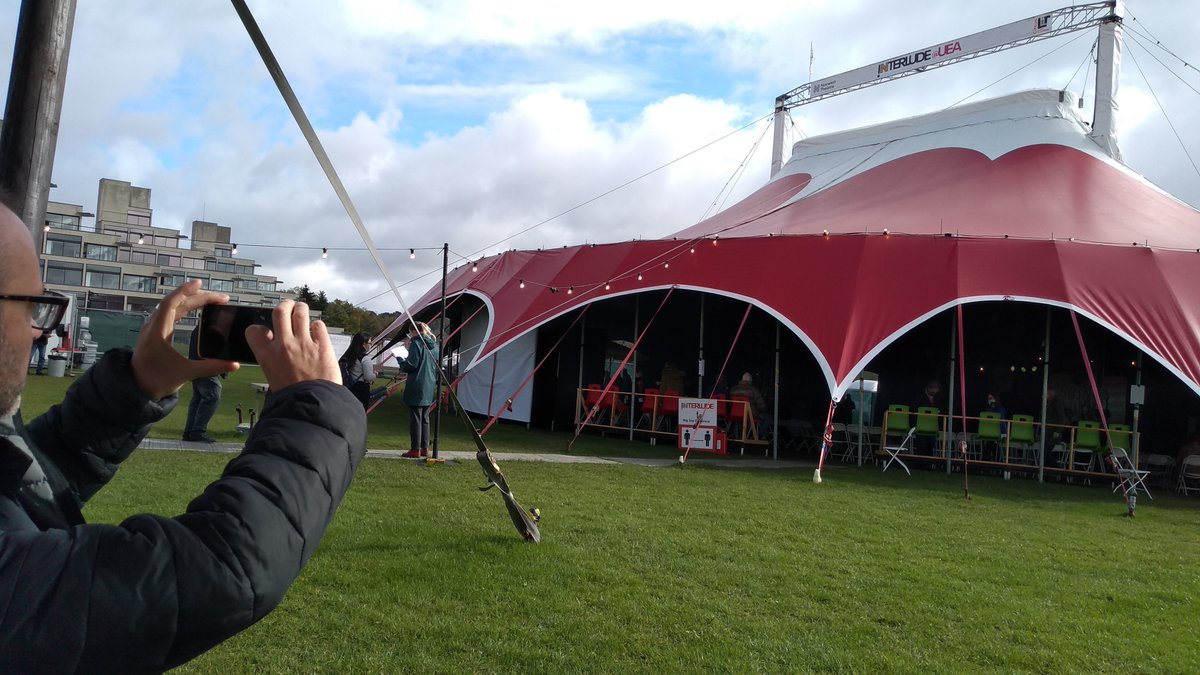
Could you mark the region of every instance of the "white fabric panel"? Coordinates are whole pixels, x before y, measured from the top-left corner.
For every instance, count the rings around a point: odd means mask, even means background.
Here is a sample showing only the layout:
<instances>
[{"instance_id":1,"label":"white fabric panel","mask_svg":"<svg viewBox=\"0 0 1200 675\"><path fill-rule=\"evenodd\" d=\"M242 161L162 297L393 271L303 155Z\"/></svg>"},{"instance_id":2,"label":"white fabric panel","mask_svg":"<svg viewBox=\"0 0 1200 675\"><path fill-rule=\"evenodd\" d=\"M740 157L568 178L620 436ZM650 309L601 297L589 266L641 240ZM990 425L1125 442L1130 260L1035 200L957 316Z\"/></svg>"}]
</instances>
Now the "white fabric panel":
<instances>
[{"instance_id":1,"label":"white fabric panel","mask_svg":"<svg viewBox=\"0 0 1200 675\"><path fill-rule=\"evenodd\" d=\"M1101 149L1086 133L1089 126L1080 116L1075 93L1047 90L1031 90L933 113L843 132L811 137L795 144L791 158L776 177L806 172L813 178L807 187L788 201L793 202L896 159L931 149L955 147L975 150L993 159L1027 145L1047 143L1072 147L1085 152L1131 175L1135 175Z\"/></svg>"},{"instance_id":2,"label":"white fabric panel","mask_svg":"<svg viewBox=\"0 0 1200 675\"><path fill-rule=\"evenodd\" d=\"M470 369L460 383L457 393L460 401L468 411L490 416L500 412L500 418L528 423L531 417L532 381L514 398L510 410L506 409L507 400L533 371L536 357L536 331L530 331L511 342ZM483 340L488 322L476 319L466 326L461 333L463 349L460 363L468 363Z\"/></svg>"}]
</instances>

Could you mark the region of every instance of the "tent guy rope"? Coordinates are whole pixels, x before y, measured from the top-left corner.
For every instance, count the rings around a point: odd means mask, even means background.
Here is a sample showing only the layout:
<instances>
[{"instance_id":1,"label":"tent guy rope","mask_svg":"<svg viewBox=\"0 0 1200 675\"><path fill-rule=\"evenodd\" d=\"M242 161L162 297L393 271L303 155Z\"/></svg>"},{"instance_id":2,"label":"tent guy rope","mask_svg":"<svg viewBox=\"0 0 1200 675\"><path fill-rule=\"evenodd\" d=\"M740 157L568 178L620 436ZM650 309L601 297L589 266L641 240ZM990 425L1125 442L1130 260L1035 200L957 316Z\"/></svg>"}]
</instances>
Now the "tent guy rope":
<instances>
[{"instance_id":1,"label":"tent guy rope","mask_svg":"<svg viewBox=\"0 0 1200 675\"><path fill-rule=\"evenodd\" d=\"M408 315L412 328L416 330L416 324L390 274L316 133L244 0L231 0L258 52L325 174L380 271L395 296L403 314ZM485 490L494 486L499 487L512 520L518 531L527 541L540 542L540 534L537 524L541 514L535 509L527 514L515 500L505 480L478 431L460 404L454 391L450 388L449 395L466 427L470 428L478 450L476 456L489 482ZM446 380L445 372L438 368L441 379Z\"/></svg>"}]
</instances>

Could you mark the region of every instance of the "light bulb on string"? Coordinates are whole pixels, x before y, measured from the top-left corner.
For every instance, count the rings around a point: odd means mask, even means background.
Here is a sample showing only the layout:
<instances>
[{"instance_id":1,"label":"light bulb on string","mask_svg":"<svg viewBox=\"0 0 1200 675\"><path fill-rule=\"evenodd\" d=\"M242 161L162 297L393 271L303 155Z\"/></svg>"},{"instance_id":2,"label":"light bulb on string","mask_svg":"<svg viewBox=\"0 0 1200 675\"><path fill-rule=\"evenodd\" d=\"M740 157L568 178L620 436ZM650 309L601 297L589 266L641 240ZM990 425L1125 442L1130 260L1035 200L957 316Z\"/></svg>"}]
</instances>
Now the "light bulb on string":
<instances>
[{"instance_id":1,"label":"light bulb on string","mask_svg":"<svg viewBox=\"0 0 1200 675\"><path fill-rule=\"evenodd\" d=\"M328 257L328 249L324 247L322 249L322 253L321 258L323 259L327 259Z\"/></svg>"},{"instance_id":2,"label":"light bulb on string","mask_svg":"<svg viewBox=\"0 0 1200 675\"><path fill-rule=\"evenodd\" d=\"M524 289L525 287L525 282L522 280L520 280L519 283L519 288Z\"/></svg>"},{"instance_id":3,"label":"light bulb on string","mask_svg":"<svg viewBox=\"0 0 1200 675\"><path fill-rule=\"evenodd\" d=\"M410 257L409 255L410 260L415 259L415 249L410 248Z\"/></svg>"},{"instance_id":4,"label":"light bulb on string","mask_svg":"<svg viewBox=\"0 0 1200 675\"><path fill-rule=\"evenodd\" d=\"M236 243L235 242L232 246L231 253L232 256L236 256L238 253L238 248Z\"/></svg>"}]
</instances>

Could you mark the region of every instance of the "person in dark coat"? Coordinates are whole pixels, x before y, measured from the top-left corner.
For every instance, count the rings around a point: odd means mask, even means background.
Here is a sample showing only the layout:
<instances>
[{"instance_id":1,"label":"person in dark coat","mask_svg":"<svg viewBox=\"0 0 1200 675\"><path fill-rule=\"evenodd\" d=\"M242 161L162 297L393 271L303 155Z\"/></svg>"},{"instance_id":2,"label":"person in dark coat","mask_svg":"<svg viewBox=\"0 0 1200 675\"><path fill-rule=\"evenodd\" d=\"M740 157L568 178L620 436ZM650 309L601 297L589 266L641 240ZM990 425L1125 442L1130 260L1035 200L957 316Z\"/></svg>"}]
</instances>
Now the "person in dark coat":
<instances>
[{"instance_id":1,"label":"person in dark coat","mask_svg":"<svg viewBox=\"0 0 1200 675\"><path fill-rule=\"evenodd\" d=\"M438 343L429 326L422 322L415 322L415 331L411 325L405 343L408 350L407 356L399 362L399 369L408 374L402 399L410 410L410 450L402 454L403 457L425 457L429 455L429 409L436 399L439 361L439 350Z\"/></svg>"},{"instance_id":2,"label":"person in dark coat","mask_svg":"<svg viewBox=\"0 0 1200 675\"><path fill-rule=\"evenodd\" d=\"M192 398L189 404L182 440L189 442L216 443L216 439L208 433L208 425L219 408L222 392L222 380L226 374L222 374L192 379ZM192 332L189 339L189 359L199 360L198 345L199 325Z\"/></svg>"},{"instance_id":3,"label":"person in dark coat","mask_svg":"<svg viewBox=\"0 0 1200 675\"><path fill-rule=\"evenodd\" d=\"M32 347L31 358L34 364L36 375L44 375L46 368L46 352L51 331L41 331L33 341Z\"/></svg>"},{"instance_id":4,"label":"person in dark coat","mask_svg":"<svg viewBox=\"0 0 1200 675\"><path fill-rule=\"evenodd\" d=\"M339 359L339 365L343 374L343 382L359 400L365 409L370 406L370 397L371 383L376 379L377 369L373 360L368 354L371 345L370 334L366 332L359 332L353 336L350 344Z\"/></svg>"},{"instance_id":5,"label":"person in dark coat","mask_svg":"<svg viewBox=\"0 0 1200 675\"><path fill-rule=\"evenodd\" d=\"M80 508L107 483L155 422L172 412L183 384L198 377L236 370L236 363L216 360L190 361L170 345L176 320L206 304L228 302L228 295L201 291L199 281L187 282L163 298L132 349L112 349L72 384L63 401L24 426L18 410L33 329L54 327L62 318L61 295L28 300L43 293L37 258L29 231L11 211L0 206L0 672L161 672L182 664L250 626L275 608L317 547L365 452L366 420L361 406L341 383L336 359L323 322L309 322L308 307L285 299L273 312L274 332L256 325L246 335L271 389L260 420L224 471L179 516L135 515L117 525L85 524Z\"/></svg>"}]
</instances>

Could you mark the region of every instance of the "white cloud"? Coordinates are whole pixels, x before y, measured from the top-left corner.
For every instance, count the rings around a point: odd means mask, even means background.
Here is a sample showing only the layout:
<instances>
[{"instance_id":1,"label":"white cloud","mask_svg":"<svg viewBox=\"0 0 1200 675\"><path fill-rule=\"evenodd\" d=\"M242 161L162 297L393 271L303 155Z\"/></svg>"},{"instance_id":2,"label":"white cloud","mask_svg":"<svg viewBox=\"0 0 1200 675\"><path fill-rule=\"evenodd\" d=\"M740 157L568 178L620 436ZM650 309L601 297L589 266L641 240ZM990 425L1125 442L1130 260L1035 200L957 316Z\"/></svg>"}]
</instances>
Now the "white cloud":
<instances>
[{"instance_id":1,"label":"white cloud","mask_svg":"<svg viewBox=\"0 0 1200 675\"><path fill-rule=\"evenodd\" d=\"M249 3L379 247L403 250L383 253L396 279L403 282L441 267L433 250L408 261L407 247L439 247L446 241L457 254L660 236L693 224L713 202L729 204L767 179L770 133L763 124L732 132L770 112L775 96L808 80L810 43L818 79L904 51L1046 11L1037 0L969 5L941 0L910 7L876 1L767 3L753 8L729 3L626 1L595 4L460 0L456 2L294 0L285 4L254 0ZM93 208L98 178L117 178L152 188L155 223L184 230L200 217L230 226L242 247L242 252L290 286L306 283L332 296L359 301L384 291L380 275L363 251L335 251L323 262L317 250L280 247L362 246L229 4L126 0L117 12L107 3L79 3L55 168L55 199ZM1039 61L1058 41L1006 52L794 110L798 130L812 135L938 109L973 95L976 99L1035 86L1082 86L1072 74L1085 60L1095 33ZM1146 58L1137 44L1131 47L1154 86L1153 95L1127 59L1123 71L1120 140L1130 166L1193 203L1200 203L1200 181L1158 109L1160 100L1194 157L1200 158L1200 113L1191 90ZM1136 26L1188 57L1200 21L1183 3L1139 2ZM19 0L0 0L0 40L11 42ZM733 136L605 197L608 191L731 132ZM429 276L405 290L411 300L434 282ZM744 164L732 199L721 192ZM394 307L387 297L372 302L373 310ZM526 234L497 242L566 211Z\"/></svg>"}]
</instances>

